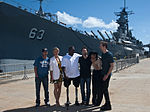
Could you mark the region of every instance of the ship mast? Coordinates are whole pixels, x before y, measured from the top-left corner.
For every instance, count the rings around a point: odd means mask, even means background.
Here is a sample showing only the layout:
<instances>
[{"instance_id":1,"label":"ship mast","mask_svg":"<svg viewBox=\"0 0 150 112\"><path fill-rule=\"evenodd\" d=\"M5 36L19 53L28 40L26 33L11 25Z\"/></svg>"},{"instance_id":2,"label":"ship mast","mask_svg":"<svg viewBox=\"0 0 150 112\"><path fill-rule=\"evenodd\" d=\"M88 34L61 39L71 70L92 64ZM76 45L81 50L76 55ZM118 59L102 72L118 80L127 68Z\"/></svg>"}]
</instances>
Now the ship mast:
<instances>
[{"instance_id":1,"label":"ship mast","mask_svg":"<svg viewBox=\"0 0 150 112\"><path fill-rule=\"evenodd\" d=\"M117 24L118 22L119 26L117 30L118 36L120 37L117 37L125 40L131 40L129 39L130 35L129 30L128 20L128 16L134 13L131 11L126 11L127 7L126 6L126 0L124 0L124 6L121 12L115 12L115 15L120 18L117 19Z\"/></svg>"},{"instance_id":2,"label":"ship mast","mask_svg":"<svg viewBox=\"0 0 150 112\"><path fill-rule=\"evenodd\" d=\"M52 22L58 23L58 18L56 14L52 14L48 12L44 12L42 8L42 2L45 0L37 0L40 2L40 6L39 11L36 12L36 16L37 15L43 18L47 18L48 19Z\"/></svg>"},{"instance_id":3,"label":"ship mast","mask_svg":"<svg viewBox=\"0 0 150 112\"><path fill-rule=\"evenodd\" d=\"M41 17L45 16L44 15L44 13L42 9L42 4L43 0L38 0L40 3L40 7L38 12L36 12L37 15Z\"/></svg>"},{"instance_id":4,"label":"ship mast","mask_svg":"<svg viewBox=\"0 0 150 112\"><path fill-rule=\"evenodd\" d=\"M124 8L126 8L126 0L124 0Z\"/></svg>"}]
</instances>

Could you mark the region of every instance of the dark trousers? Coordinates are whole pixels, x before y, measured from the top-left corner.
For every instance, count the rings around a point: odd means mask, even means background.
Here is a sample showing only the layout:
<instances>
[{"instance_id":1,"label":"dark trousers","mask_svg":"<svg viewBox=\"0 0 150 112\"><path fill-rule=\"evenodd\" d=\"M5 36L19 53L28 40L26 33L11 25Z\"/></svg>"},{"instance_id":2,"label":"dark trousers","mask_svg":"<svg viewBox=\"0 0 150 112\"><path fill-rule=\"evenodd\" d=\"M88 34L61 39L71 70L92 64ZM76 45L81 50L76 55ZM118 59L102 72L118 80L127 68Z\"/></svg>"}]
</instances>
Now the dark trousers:
<instances>
[{"instance_id":1,"label":"dark trousers","mask_svg":"<svg viewBox=\"0 0 150 112\"><path fill-rule=\"evenodd\" d=\"M36 93L36 103L39 103L40 105L40 94L41 82L43 84L45 96L45 101L44 99L45 103L49 102L49 97L48 84L48 77L40 78L36 77L35 79Z\"/></svg>"},{"instance_id":2,"label":"dark trousers","mask_svg":"<svg viewBox=\"0 0 150 112\"><path fill-rule=\"evenodd\" d=\"M81 78L80 81L80 85L82 98L82 102L86 102L89 103L90 95L91 89L90 88L91 82L91 78ZM85 83L86 85L86 96L85 93Z\"/></svg>"},{"instance_id":3,"label":"dark trousers","mask_svg":"<svg viewBox=\"0 0 150 112\"><path fill-rule=\"evenodd\" d=\"M109 87L109 83L111 76L110 74L106 81L103 81L103 78L100 82L100 86L99 99L99 104L101 104L103 98L103 94L105 98L105 103L108 104L110 104L110 100L108 88ZM104 77L104 76L103 75L103 77Z\"/></svg>"},{"instance_id":4,"label":"dark trousers","mask_svg":"<svg viewBox=\"0 0 150 112\"><path fill-rule=\"evenodd\" d=\"M102 79L101 71L99 70L93 70L92 84L92 95L93 95L92 99L92 103L95 105L99 105L99 99L100 95L99 97L100 93L99 95L100 89L100 82Z\"/></svg>"}]
</instances>

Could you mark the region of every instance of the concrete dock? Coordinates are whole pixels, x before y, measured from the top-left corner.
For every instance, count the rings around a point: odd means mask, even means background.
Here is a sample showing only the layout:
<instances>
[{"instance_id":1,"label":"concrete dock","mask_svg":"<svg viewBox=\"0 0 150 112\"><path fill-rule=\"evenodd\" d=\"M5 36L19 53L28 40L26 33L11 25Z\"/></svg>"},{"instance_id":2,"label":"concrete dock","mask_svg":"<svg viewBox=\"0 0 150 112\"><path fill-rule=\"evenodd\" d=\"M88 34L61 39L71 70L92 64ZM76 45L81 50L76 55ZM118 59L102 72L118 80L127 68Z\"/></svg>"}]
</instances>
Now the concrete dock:
<instances>
[{"instance_id":1,"label":"concrete dock","mask_svg":"<svg viewBox=\"0 0 150 112\"><path fill-rule=\"evenodd\" d=\"M109 112L150 112L150 59L142 59L144 60L140 60L140 63L132 66L121 71L113 74L110 84L110 93L112 105L112 110ZM47 107L43 106L44 104L44 98L43 87L41 90L41 107L36 108L34 107L35 103L35 93L34 78L31 78L27 80L20 80L7 83L3 84L0 84L0 112L100 112L99 107L93 107L92 105L86 106L77 106L73 105L75 101L75 91L73 86L70 86L70 102L72 103L67 111L64 105L66 101L66 90L63 85L62 87L62 91L60 100L61 106L62 107L59 107L55 105L55 101L53 93L53 84L49 84L50 100L51 107ZM81 98L80 89L79 90L79 100L81 103Z\"/></svg>"}]
</instances>

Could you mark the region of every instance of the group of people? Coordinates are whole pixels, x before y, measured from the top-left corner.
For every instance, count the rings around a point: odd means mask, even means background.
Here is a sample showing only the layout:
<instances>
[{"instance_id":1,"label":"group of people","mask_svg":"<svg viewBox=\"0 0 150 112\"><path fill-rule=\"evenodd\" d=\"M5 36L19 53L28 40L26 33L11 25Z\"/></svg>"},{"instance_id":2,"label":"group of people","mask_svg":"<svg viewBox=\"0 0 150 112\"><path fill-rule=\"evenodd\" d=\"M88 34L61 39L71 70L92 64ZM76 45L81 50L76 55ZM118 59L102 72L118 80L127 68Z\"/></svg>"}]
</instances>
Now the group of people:
<instances>
[{"instance_id":1,"label":"group of people","mask_svg":"<svg viewBox=\"0 0 150 112\"><path fill-rule=\"evenodd\" d=\"M101 43L100 41L100 50L102 51L102 55L100 57L97 52L90 52L88 55L88 50L85 46L81 49L82 55L75 53L75 49L74 46L69 47L68 52L65 56L60 56L59 53L59 48L55 47L54 49L53 47L53 55L55 55L51 58L48 58L48 49L46 48L42 49L42 56L39 57L35 60L34 65L35 76L36 98L36 107L40 106L40 89L41 83L43 84L45 95L45 104L46 106L50 106L49 99L48 82L49 84L49 70L50 72L50 83L54 83L54 94L56 101L56 106L60 106L59 98L60 100L62 82L64 82L64 86L66 87L67 99L66 106L70 104L69 99L69 87L72 81L75 88L75 105L89 105L91 93L91 80L92 82L92 104L95 106L100 106L104 95L105 99L105 103L101 108L102 111L109 110L111 110L111 106L108 89L114 62L113 57L111 52L107 50L107 42L102 41ZM78 99L78 89L80 85L82 100L81 104L79 104ZM86 86L86 93L85 90L85 84Z\"/></svg>"}]
</instances>

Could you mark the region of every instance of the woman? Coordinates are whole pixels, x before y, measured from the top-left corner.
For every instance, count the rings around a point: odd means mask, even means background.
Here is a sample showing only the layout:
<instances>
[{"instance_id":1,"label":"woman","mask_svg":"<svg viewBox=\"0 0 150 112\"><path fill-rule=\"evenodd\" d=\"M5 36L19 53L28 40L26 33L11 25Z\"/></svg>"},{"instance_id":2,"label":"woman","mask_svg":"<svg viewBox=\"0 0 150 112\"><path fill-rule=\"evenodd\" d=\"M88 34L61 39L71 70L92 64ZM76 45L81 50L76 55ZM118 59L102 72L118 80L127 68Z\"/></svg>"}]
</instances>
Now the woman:
<instances>
[{"instance_id":1,"label":"woman","mask_svg":"<svg viewBox=\"0 0 150 112\"><path fill-rule=\"evenodd\" d=\"M103 78L101 76L101 72L102 66L101 68L102 63L100 57L98 57L98 53L96 52L92 52L91 55L91 59L93 70L92 84L93 86L92 85L93 96L92 101L93 105L98 106L100 105L99 98L99 92L100 88L99 81L100 83L100 78Z\"/></svg>"},{"instance_id":2,"label":"woman","mask_svg":"<svg viewBox=\"0 0 150 112\"><path fill-rule=\"evenodd\" d=\"M62 81L63 77L62 74L62 70L61 66L62 56L57 55L59 54L59 48L55 47L54 49L53 47L53 55L54 55L50 60L50 68L51 82L54 83L54 94L56 101L56 105L59 106L60 106L59 99L60 99L61 89Z\"/></svg>"}]
</instances>

